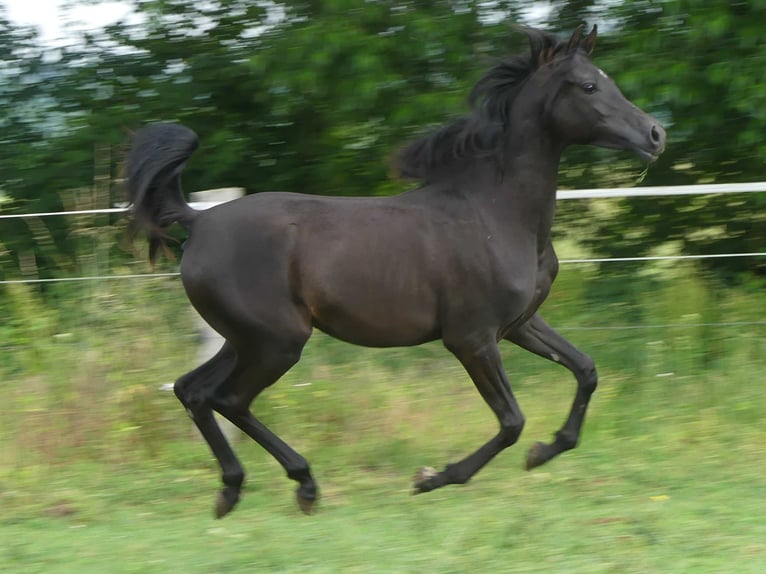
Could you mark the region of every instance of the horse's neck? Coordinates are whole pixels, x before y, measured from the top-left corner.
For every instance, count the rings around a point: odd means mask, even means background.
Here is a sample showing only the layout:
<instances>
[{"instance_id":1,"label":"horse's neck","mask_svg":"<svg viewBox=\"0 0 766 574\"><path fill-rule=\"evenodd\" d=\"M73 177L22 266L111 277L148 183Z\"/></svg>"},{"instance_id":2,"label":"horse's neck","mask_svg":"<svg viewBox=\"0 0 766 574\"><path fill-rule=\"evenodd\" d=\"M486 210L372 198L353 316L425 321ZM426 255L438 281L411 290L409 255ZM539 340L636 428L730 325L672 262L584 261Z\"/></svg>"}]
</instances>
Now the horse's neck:
<instances>
[{"instance_id":1,"label":"horse's neck","mask_svg":"<svg viewBox=\"0 0 766 574\"><path fill-rule=\"evenodd\" d=\"M493 227L499 230L513 226L512 234L516 237L520 228L535 236L540 245L549 241L555 211L557 176L560 154L557 150L551 150L528 141L509 149L508 158L501 177L496 177L492 184L479 186L483 192L475 194L475 201L480 205L485 217L494 223Z\"/></svg>"},{"instance_id":2,"label":"horse's neck","mask_svg":"<svg viewBox=\"0 0 766 574\"><path fill-rule=\"evenodd\" d=\"M507 197L506 205L508 210L515 214L513 221L521 223L543 242L548 242L555 212L557 182L560 159L566 145L549 133L545 126L543 105L541 99L536 98L518 98L512 109L505 158L505 172L502 185L502 191Z\"/></svg>"}]
</instances>

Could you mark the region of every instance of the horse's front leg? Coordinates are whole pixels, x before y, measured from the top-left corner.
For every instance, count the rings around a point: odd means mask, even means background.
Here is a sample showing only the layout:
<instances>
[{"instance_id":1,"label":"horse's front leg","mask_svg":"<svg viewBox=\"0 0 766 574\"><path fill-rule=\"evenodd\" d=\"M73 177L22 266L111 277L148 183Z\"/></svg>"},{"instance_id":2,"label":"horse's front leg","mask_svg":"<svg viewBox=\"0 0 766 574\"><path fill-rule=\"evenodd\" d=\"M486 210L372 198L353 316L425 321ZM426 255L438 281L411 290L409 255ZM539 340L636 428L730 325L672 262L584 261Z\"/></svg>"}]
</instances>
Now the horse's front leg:
<instances>
[{"instance_id":1,"label":"horse's front leg","mask_svg":"<svg viewBox=\"0 0 766 574\"><path fill-rule=\"evenodd\" d=\"M461 362L470 376L479 392L498 418L500 430L495 436L473 453L456 463L448 465L441 473L429 468L422 469L415 478L414 493L418 493L430 491L449 484L464 484L502 450L516 442L524 426L524 417L513 395L504 371L496 341L490 340L481 346L454 344L445 340L445 344Z\"/></svg>"},{"instance_id":2,"label":"horse's front leg","mask_svg":"<svg viewBox=\"0 0 766 574\"><path fill-rule=\"evenodd\" d=\"M529 450L526 461L526 469L529 470L543 464L564 451L574 448L578 443L587 408L592 394L597 386L597 375L594 362L589 356L580 351L546 323L539 314L535 314L525 323L507 335L505 339L544 358L561 364L573 373L577 381L577 389L569 415L563 427L555 433L554 441L549 444L538 442Z\"/></svg>"}]
</instances>

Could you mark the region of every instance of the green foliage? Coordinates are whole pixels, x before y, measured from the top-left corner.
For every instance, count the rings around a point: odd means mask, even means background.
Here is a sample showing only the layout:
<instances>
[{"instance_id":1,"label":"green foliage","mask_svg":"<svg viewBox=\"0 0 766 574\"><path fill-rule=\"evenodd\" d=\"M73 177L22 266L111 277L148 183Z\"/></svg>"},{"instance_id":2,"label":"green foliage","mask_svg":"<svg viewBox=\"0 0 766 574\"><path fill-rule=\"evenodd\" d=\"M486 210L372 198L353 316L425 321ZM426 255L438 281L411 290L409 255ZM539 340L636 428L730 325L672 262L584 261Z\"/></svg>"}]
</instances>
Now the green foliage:
<instances>
[{"instance_id":1,"label":"green foliage","mask_svg":"<svg viewBox=\"0 0 766 574\"><path fill-rule=\"evenodd\" d=\"M460 114L471 84L492 59L524 48L523 36L509 33L507 22L523 20L528 5L513 0L491 5L443 0L431 2L289 2L278 5L222 0L201 4L187 0L150 0L134 5L143 20L140 24L119 23L55 51L40 49L33 30L15 26L0 12L0 44L2 48L0 103L2 192L15 200L12 209L28 211L63 208L62 194L93 186L93 158L109 157L104 172L109 178L108 203L121 199L120 168L128 131L153 120L182 121L200 133L202 146L187 170L189 189L242 185L250 192L276 190L339 195L391 194L407 186L390 178L392 158L399 147L421 130ZM553 2L547 26L565 33L582 20L601 25L596 60L637 104L658 117L669 130L668 151L645 177L648 185L761 180L766 150L761 134L766 132L766 97L759 88L766 52L758 39L766 5L758 2L741 3L674 0L605 3L578 1ZM587 202L562 209L561 223L574 227L587 220L587 245L600 254L619 256L644 252L670 240L686 253L756 251L765 245L762 193L739 197L695 197L623 200L617 217L601 218ZM594 187L633 184L642 170L634 160L618 153L574 148L567 156L560 181L563 187ZM0 233L11 256L6 273L33 256L43 276L62 273L62 262L44 253L38 236L21 221L2 221ZM64 256L72 255L67 219L45 222L53 243ZM714 264L733 276L743 271L763 273L759 259L715 260Z\"/></svg>"}]
</instances>

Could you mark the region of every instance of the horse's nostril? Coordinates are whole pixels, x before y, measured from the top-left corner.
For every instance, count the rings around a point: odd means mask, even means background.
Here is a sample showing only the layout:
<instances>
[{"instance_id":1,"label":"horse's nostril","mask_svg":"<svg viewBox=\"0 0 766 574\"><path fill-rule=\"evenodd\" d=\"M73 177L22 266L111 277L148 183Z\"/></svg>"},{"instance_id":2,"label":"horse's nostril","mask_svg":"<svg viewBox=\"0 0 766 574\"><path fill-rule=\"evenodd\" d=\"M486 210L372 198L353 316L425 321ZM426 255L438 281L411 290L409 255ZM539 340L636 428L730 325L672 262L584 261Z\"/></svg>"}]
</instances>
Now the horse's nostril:
<instances>
[{"instance_id":1,"label":"horse's nostril","mask_svg":"<svg viewBox=\"0 0 766 574\"><path fill-rule=\"evenodd\" d=\"M650 136L653 143L658 144L661 142L661 135L660 131L656 125L652 125L650 132Z\"/></svg>"}]
</instances>

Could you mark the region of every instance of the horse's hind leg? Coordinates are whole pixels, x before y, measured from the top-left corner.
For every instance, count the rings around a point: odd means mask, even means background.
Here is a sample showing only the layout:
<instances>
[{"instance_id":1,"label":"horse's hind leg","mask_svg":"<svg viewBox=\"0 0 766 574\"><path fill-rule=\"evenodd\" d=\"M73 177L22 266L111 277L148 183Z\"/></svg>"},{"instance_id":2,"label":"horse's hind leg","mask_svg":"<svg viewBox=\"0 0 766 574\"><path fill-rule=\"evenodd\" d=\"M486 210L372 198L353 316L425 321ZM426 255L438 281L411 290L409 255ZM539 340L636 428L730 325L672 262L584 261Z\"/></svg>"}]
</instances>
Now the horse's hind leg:
<instances>
[{"instance_id":1,"label":"horse's hind leg","mask_svg":"<svg viewBox=\"0 0 766 574\"><path fill-rule=\"evenodd\" d=\"M214 418L210 403L210 399L216 388L230 377L236 365L236 354L228 341L214 357L196 369L178 379L174 386L175 394L184 406L221 466L224 487L219 496L215 515L220 518L236 504L244 477L244 470Z\"/></svg>"},{"instance_id":2,"label":"horse's hind leg","mask_svg":"<svg viewBox=\"0 0 766 574\"><path fill-rule=\"evenodd\" d=\"M554 441L549 444L538 442L529 450L526 461L526 469L529 470L543 464L564 451L574 448L578 443L587 408L592 394L597 386L597 374L593 360L587 355L581 352L553 329L536 313L532 318L506 337L506 339L544 358L560 363L575 375L577 382L577 389L569 415L563 427L555 433Z\"/></svg>"},{"instance_id":3,"label":"horse's hind leg","mask_svg":"<svg viewBox=\"0 0 766 574\"><path fill-rule=\"evenodd\" d=\"M289 478L298 482L297 497L299 505L305 513L309 513L317 497L317 486L311 474L308 462L299 454L264 425L250 412L250 405L260 392L275 382L299 360L302 348L310 333L309 331L291 336L286 336L284 332L260 333L258 337L249 338L250 345L240 353L235 373L225 384L218 387L210 400L214 409L241 429L273 456L284 468Z\"/></svg>"}]
</instances>

